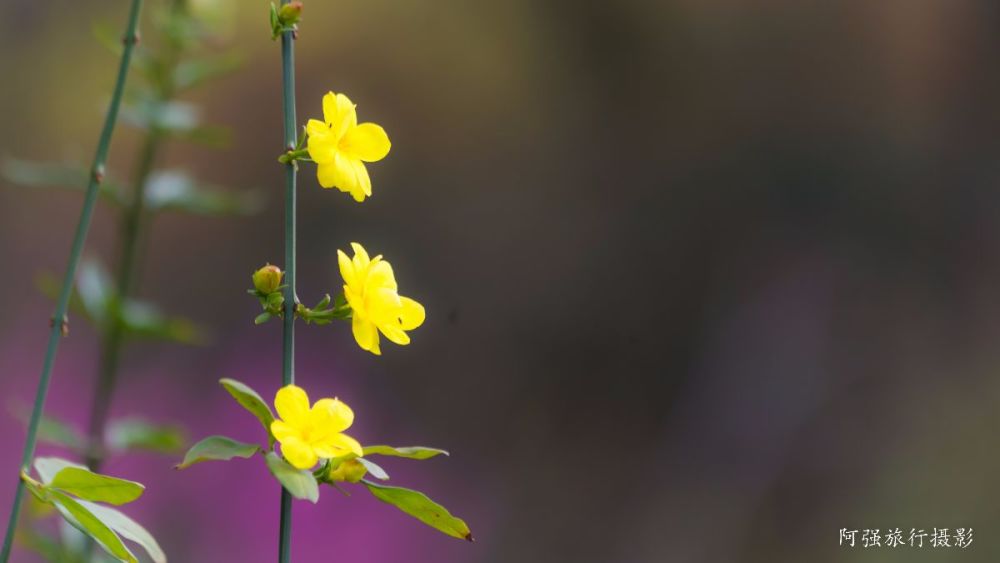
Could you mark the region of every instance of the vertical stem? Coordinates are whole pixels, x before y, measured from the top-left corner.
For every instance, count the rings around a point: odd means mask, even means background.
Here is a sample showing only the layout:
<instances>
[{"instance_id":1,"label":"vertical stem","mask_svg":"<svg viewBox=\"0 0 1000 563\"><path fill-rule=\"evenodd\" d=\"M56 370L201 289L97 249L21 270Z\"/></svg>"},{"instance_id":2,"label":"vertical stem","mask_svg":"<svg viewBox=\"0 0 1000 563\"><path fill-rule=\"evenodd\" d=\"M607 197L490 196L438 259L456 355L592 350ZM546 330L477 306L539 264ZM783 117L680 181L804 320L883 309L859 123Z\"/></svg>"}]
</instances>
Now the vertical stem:
<instances>
[{"instance_id":1,"label":"vertical stem","mask_svg":"<svg viewBox=\"0 0 1000 563\"><path fill-rule=\"evenodd\" d=\"M134 190L128 206L124 211L119 232L120 248L116 273L116 297L109 323L102 338L97 381L94 394L88 433L88 444L86 454L86 464L92 471L99 471L104 458L104 435L113 392L117 382L119 361L124 340L124 326L120 318L121 309L131 294L135 283L137 258L142 220L145 210L145 190L159 149L161 137L156 129L152 128L147 135L139 155Z\"/></svg>"},{"instance_id":2,"label":"vertical stem","mask_svg":"<svg viewBox=\"0 0 1000 563\"><path fill-rule=\"evenodd\" d=\"M58 298L32 412L29 421L20 470L27 471L34 455L37 432L47 393L59 341L68 328L66 313L77 269L91 221L100 183L103 178L105 165L112 135L115 126L134 47L138 40L137 28L143 0L132 0L128 18L127 29L123 40L124 45L113 93L100 136L79 220L77 225L63 282ZM12 549L24 487L19 476L2 550L0 554L0 563L7 563Z\"/></svg>"},{"instance_id":3,"label":"vertical stem","mask_svg":"<svg viewBox=\"0 0 1000 563\"><path fill-rule=\"evenodd\" d=\"M296 211L297 204L296 183L297 167L294 161L286 164L285 228L285 280L283 322L283 352L282 375L283 386L294 383L294 329L296 298ZM295 110L294 36L293 32L284 32L281 37L282 52L284 134L286 149L293 150L297 143L297 130ZM279 540L279 563L290 563L291 527L291 497L287 490L281 488ZM282 5L286 4L290 0L282 0Z\"/></svg>"},{"instance_id":4,"label":"vertical stem","mask_svg":"<svg viewBox=\"0 0 1000 563\"><path fill-rule=\"evenodd\" d=\"M120 318L121 309L132 294L137 276L140 241L143 237L143 219L146 212L146 191L163 139L163 133L155 124L151 124L137 158L134 176L134 188L128 206L124 209L118 234L120 246L115 276L116 298L109 325L105 328L102 337L97 380L94 393L88 430L88 443L86 451L86 464L92 471L98 471L105 457L104 437L111 403L118 378L121 350L125 342L125 328ZM154 96L157 103L165 104L174 98L176 92L174 74L182 54L183 46L170 37L166 37ZM170 6L171 21L186 14L186 0L174 0Z\"/></svg>"}]
</instances>

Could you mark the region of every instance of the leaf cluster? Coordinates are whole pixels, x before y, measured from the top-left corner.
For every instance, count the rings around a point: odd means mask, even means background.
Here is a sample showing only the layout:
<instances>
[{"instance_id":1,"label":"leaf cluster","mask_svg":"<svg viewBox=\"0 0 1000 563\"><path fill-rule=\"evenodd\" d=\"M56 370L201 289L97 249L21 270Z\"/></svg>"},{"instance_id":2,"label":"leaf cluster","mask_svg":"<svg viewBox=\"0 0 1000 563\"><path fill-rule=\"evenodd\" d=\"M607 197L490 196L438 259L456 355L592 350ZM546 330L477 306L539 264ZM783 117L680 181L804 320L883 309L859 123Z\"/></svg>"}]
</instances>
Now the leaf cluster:
<instances>
[{"instance_id":1,"label":"leaf cluster","mask_svg":"<svg viewBox=\"0 0 1000 563\"><path fill-rule=\"evenodd\" d=\"M237 458L247 459L262 453L268 470L293 497L317 503L320 495L320 485L330 485L346 493L340 486L341 483L353 484L359 483L378 500L394 506L403 512L450 536L472 541L471 532L465 522L421 492L374 482L363 478L367 474L380 481L389 481L389 474L369 457L380 456L424 460L449 453L444 450L420 446L398 447L379 445L364 447L362 458L352 454L324 461L315 471L295 468L279 455L271 429L275 416L269 405L255 390L237 380L225 378L219 382L240 405L254 416L266 431L266 445L242 442L225 436L210 436L194 444L176 467L182 469L207 461L227 461ZM346 466L351 466L350 471L345 471Z\"/></svg>"},{"instance_id":2,"label":"leaf cluster","mask_svg":"<svg viewBox=\"0 0 1000 563\"><path fill-rule=\"evenodd\" d=\"M125 543L126 540L139 545L154 563L166 563L165 554L151 534L141 525L120 511L107 505L119 506L135 501L144 493L144 486L136 482L92 472L86 468L63 459L51 457L41 457L35 459L34 466L38 479L22 471L21 478L28 490L41 505L54 507L64 521L90 538L115 560L130 563L138 563L138 559ZM36 542L45 536L34 535Z\"/></svg>"}]
</instances>

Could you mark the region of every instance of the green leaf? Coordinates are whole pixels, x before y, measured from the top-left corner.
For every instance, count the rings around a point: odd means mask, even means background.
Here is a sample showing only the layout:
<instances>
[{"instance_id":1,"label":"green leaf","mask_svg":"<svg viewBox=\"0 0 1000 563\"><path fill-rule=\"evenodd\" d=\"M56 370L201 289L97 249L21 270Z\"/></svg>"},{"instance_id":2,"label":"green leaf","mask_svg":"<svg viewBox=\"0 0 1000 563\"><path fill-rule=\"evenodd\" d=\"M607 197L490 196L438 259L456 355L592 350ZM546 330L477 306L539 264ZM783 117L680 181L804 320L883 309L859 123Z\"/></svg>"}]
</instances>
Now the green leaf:
<instances>
[{"instance_id":1,"label":"green leaf","mask_svg":"<svg viewBox=\"0 0 1000 563\"><path fill-rule=\"evenodd\" d=\"M78 164L47 162L39 162L17 159L8 157L4 159L0 171L3 177L11 183L25 187L34 188L52 188L83 192L89 182L89 171L84 167ZM99 184L99 194L106 202L121 206L123 202L120 188L106 178Z\"/></svg>"},{"instance_id":2,"label":"green leaf","mask_svg":"<svg viewBox=\"0 0 1000 563\"><path fill-rule=\"evenodd\" d=\"M362 480L370 492L377 498L382 501L395 506L405 513L450 536L469 541L473 541L472 534L464 521L451 515L447 509L433 501L422 493L408 489L382 485L366 480Z\"/></svg>"},{"instance_id":3,"label":"green leaf","mask_svg":"<svg viewBox=\"0 0 1000 563\"><path fill-rule=\"evenodd\" d=\"M111 316L109 309L116 298L116 290L110 275L104 268L99 261L91 259L85 259L81 264L78 271L76 288L82 304L88 315L98 325L103 325Z\"/></svg>"},{"instance_id":4,"label":"green leaf","mask_svg":"<svg viewBox=\"0 0 1000 563\"><path fill-rule=\"evenodd\" d=\"M362 464L372 476L380 480L389 480L389 476L383 468L370 460L360 457L362 458L356 458L358 462Z\"/></svg>"},{"instance_id":5,"label":"green leaf","mask_svg":"<svg viewBox=\"0 0 1000 563\"><path fill-rule=\"evenodd\" d=\"M108 426L106 440L110 448L118 450L143 450L164 453L174 453L183 449L187 441L183 429L174 425L154 425L140 419L131 418L112 421Z\"/></svg>"},{"instance_id":6,"label":"green leaf","mask_svg":"<svg viewBox=\"0 0 1000 563\"><path fill-rule=\"evenodd\" d=\"M231 139L231 132L227 127L217 126L205 125L193 127L186 129L178 129L170 131L172 137L179 140L183 140L206 146L212 148L224 148L230 145Z\"/></svg>"},{"instance_id":7,"label":"green leaf","mask_svg":"<svg viewBox=\"0 0 1000 563\"><path fill-rule=\"evenodd\" d=\"M240 442L224 436L210 436L197 443L188 450L182 462L174 468L183 469L200 462L212 460L228 461L236 457L247 459L251 457L261 449L259 445Z\"/></svg>"},{"instance_id":8,"label":"green leaf","mask_svg":"<svg viewBox=\"0 0 1000 563\"><path fill-rule=\"evenodd\" d=\"M65 467L56 474L48 484L49 487L60 489L82 499L118 505L129 503L140 497L144 491L144 486L136 482L100 474L76 467Z\"/></svg>"},{"instance_id":9,"label":"green leaf","mask_svg":"<svg viewBox=\"0 0 1000 563\"><path fill-rule=\"evenodd\" d=\"M122 323L126 331L133 336L149 338L174 342L182 344L197 345L205 343L207 338L203 331L190 320L178 317L169 317L160 312L158 308L146 302L130 299L122 305L120 314Z\"/></svg>"},{"instance_id":10,"label":"green leaf","mask_svg":"<svg viewBox=\"0 0 1000 563\"><path fill-rule=\"evenodd\" d=\"M154 538L145 528L123 513L115 509L86 501L79 501L82 505L109 527L126 539L138 544L147 552L154 563L166 563L166 556Z\"/></svg>"},{"instance_id":11,"label":"green leaf","mask_svg":"<svg viewBox=\"0 0 1000 563\"><path fill-rule=\"evenodd\" d=\"M243 64L243 58L239 53L230 52L221 55L179 63L174 71L174 84L177 89L186 89L197 85L205 81L231 72L238 69Z\"/></svg>"},{"instance_id":12,"label":"green leaf","mask_svg":"<svg viewBox=\"0 0 1000 563\"><path fill-rule=\"evenodd\" d=\"M318 502L319 490L315 476L308 470L301 470L292 466L283 459L273 452L269 452L266 456L267 465L269 470L289 493L295 498L308 500L314 503Z\"/></svg>"},{"instance_id":13,"label":"green leaf","mask_svg":"<svg viewBox=\"0 0 1000 563\"><path fill-rule=\"evenodd\" d=\"M51 504L51 501L48 496L48 491L42 485L26 476L22 473L21 479L25 487L32 495L35 499L44 504Z\"/></svg>"},{"instance_id":14,"label":"green leaf","mask_svg":"<svg viewBox=\"0 0 1000 563\"><path fill-rule=\"evenodd\" d=\"M54 418L43 415L39 423L37 437L39 441L67 447L76 451L82 450L86 440L83 435L70 425ZM11 407L15 417L23 423L27 424L31 414L23 404Z\"/></svg>"},{"instance_id":15,"label":"green leaf","mask_svg":"<svg viewBox=\"0 0 1000 563\"><path fill-rule=\"evenodd\" d=\"M93 538L103 549L120 561L131 563L138 563L136 557L127 549L118 535L107 525L86 508L70 497L56 490L48 491L50 498L65 519L76 528Z\"/></svg>"},{"instance_id":16,"label":"green leaf","mask_svg":"<svg viewBox=\"0 0 1000 563\"><path fill-rule=\"evenodd\" d=\"M38 433L38 439L53 444L66 446L77 450L81 449L86 440L83 435L74 428L62 422L52 418L43 416L39 424Z\"/></svg>"},{"instance_id":17,"label":"green leaf","mask_svg":"<svg viewBox=\"0 0 1000 563\"><path fill-rule=\"evenodd\" d=\"M192 103L174 100L170 101L163 101L151 99L141 99L131 103L122 104L120 111L120 118L131 125L144 130L155 129L167 133L172 133L188 131L198 126L200 121L199 109Z\"/></svg>"},{"instance_id":18,"label":"green leaf","mask_svg":"<svg viewBox=\"0 0 1000 563\"><path fill-rule=\"evenodd\" d=\"M16 542L22 547L38 554L46 561L58 563L84 563L82 559L60 543L57 538L48 535L37 530L30 526L21 526L17 531Z\"/></svg>"},{"instance_id":19,"label":"green leaf","mask_svg":"<svg viewBox=\"0 0 1000 563\"><path fill-rule=\"evenodd\" d=\"M376 445L363 448L364 455L379 455L399 457L418 460L425 460L440 455L450 455L447 451L440 449L419 446L403 447L395 447L383 445Z\"/></svg>"},{"instance_id":20,"label":"green leaf","mask_svg":"<svg viewBox=\"0 0 1000 563\"><path fill-rule=\"evenodd\" d=\"M74 468L88 470L85 466L71 462L67 460L55 457L40 457L35 459L34 466L36 470L41 478L43 483L47 484L51 483L57 473L66 468Z\"/></svg>"},{"instance_id":21,"label":"green leaf","mask_svg":"<svg viewBox=\"0 0 1000 563\"><path fill-rule=\"evenodd\" d=\"M152 210L171 210L203 215L217 216L222 215L247 215L257 212L261 207L260 195L254 192L238 193L231 193L212 186L204 186L197 184L193 178L183 171L165 170L154 173L148 181L145 198L147 206Z\"/></svg>"},{"instance_id":22,"label":"green leaf","mask_svg":"<svg viewBox=\"0 0 1000 563\"><path fill-rule=\"evenodd\" d=\"M229 378L222 378L220 383L236 400L243 407L257 417L267 432L269 442L269 446L273 446L274 438L271 432L271 424L275 419L274 415L269 406L258 393L248 386L236 380Z\"/></svg>"},{"instance_id":23,"label":"green leaf","mask_svg":"<svg viewBox=\"0 0 1000 563\"><path fill-rule=\"evenodd\" d=\"M35 279L35 285L42 294L53 301L57 301L62 282L52 273L44 272L37 275ZM69 306L70 313L74 315L79 315L91 322L95 322L84 307L78 291L74 286L70 299Z\"/></svg>"}]
</instances>

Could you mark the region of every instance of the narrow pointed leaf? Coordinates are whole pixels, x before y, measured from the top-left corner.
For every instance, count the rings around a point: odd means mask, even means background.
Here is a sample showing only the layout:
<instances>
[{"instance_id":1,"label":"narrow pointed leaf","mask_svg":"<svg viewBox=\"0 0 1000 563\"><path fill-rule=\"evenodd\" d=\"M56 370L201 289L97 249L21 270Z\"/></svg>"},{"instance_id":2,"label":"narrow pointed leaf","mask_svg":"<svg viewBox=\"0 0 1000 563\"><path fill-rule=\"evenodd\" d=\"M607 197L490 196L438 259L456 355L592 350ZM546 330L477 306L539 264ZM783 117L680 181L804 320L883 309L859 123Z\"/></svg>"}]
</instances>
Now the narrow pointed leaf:
<instances>
[{"instance_id":1,"label":"narrow pointed leaf","mask_svg":"<svg viewBox=\"0 0 1000 563\"><path fill-rule=\"evenodd\" d=\"M363 458L356 458L358 462L362 464L372 476L380 480L389 480L389 476L383 468L374 462L368 459L361 457Z\"/></svg>"},{"instance_id":2,"label":"narrow pointed leaf","mask_svg":"<svg viewBox=\"0 0 1000 563\"><path fill-rule=\"evenodd\" d=\"M155 539L145 528L123 513L115 509L86 501L79 502L104 523L124 538L138 544L147 552L154 563L166 563L167 559L163 551Z\"/></svg>"},{"instance_id":3,"label":"narrow pointed leaf","mask_svg":"<svg viewBox=\"0 0 1000 563\"><path fill-rule=\"evenodd\" d=\"M185 434L182 428L172 425L155 425L140 419L129 418L112 421L108 427L106 440L110 448L123 451L130 450L143 450L164 453L176 453L183 449L187 441Z\"/></svg>"},{"instance_id":4,"label":"narrow pointed leaf","mask_svg":"<svg viewBox=\"0 0 1000 563\"><path fill-rule=\"evenodd\" d=\"M115 300L117 302L116 292L110 275L100 262L92 259L85 259L80 266L77 278L77 290L83 306L86 310L90 318L94 319L96 324L101 325L110 317L109 309Z\"/></svg>"},{"instance_id":5,"label":"narrow pointed leaf","mask_svg":"<svg viewBox=\"0 0 1000 563\"><path fill-rule=\"evenodd\" d=\"M30 188L53 188L71 191L82 191L87 184L88 172L86 168L78 164L70 164L50 162L36 162L11 158L5 158L0 167L0 174L11 183ZM123 204L120 189L106 178L99 187L99 195L108 202L117 205Z\"/></svg>"},{"instance_id":6,"label":"narrow pointed leaf","mask_svg":"<svg viewBox=\"0 0 1000 563\"><path fill-rule=\"evenodd\" d=\"M88 470L75 467L65 467L56 474L48 485L53 488L57 488L85 500L109 503L115 505L121 505L134 501L144 493L144 486L136 482L91 472Z\"/></svg>"},{"instance_id":7,"label":"narrow pointed leaf","mask_svg":"<svg viewBox=\"0 0 1000 563\"><path fill-rule=\"evenodd\" d=\"M392 456L418 460L425 460L440 455L449 456L448 452L441 449L418 446L404 447L395 447L383 445L377 445L373 446L363 447L364 456L377 455Z\"/></svg>"},{"instance_id":8,"label":"narrow pointed leaf","mask_svg":"<svg viewBox=\"0 0 1000 563\"><path fill-rule=\"evenodd\" d=\"M16 542L24 548L38 554L46 561L62 563L83 563L81 560L73 556L68 550L63 547L57 539L28 526L24 526L17 529Z\"/></svg>"},{"instance_id":9,"label":"narrow pointed leaf","mask_svg":"<svg viewBox=\"0 0 1000 563\"><path fill-rule=\"evenodd\" d=\"M258 393L248 386L236 380L228 378L222 378L220 383L236 400L243 407L257 417L267 432L270 446L274 444L274 438L271 432L271 424L275 419L274 415L269 406Z\"/></svg>"},{"instance_id":10,"label":"narrow pointed leaf","mask_svg":"<svg viewBox=\"0 0 1000 563\"><path fill-rule=\"evenodd\" d=\"M200 84L206 80L226 74L235 70L242 65L243 57L237 53L228 53L213 57L187 61L179 64L174 72L174 84L179 89L184 89Z\"/></svg>"},{"instance_id":11,"label":"narrow pointed leaf","mask_svg":"<svg viewBox=\"0 0 1000 563\"><path fill-rule=\"evenodd\" d=\"M253 213L261 207L260 196L254 192L229 192L216 187L200 185L186 172L175 170L156 171L149 180L146 189L146 205L153 210L171 210L204 215L245 215Z\"/></svg>"},{"instance_id":12,"label":"narrow pointed leaf","mask_svg":"<svg viewBox=\"0 0 1000 563\"><path fill-rule=\"evenodd\" d=\"M200 462L212 460L227 461L236 457L248 459L261 450L259 445L241 442L222 436L210 436L197 443L188 450L182 462L174 468L183 469Z\"/></svg>"},{"instance_id":13,"label":"narrow pointed leaf","mask_svg":"<svg viewBox=\"0 0 1000 563\"><path fill-rule=\"evenodd\" d=\"M47 489L37 483L25 478L22 475L22 481L25 487L40 504L51 504L52 502L47 494Z\"/></svg>"},{"instance_id":14,"label":"narrow pointed leaf","mask_svg":"<svg viewBox=\"0 0 1000 563\"><path fill-rule=\"evenodd\" d=\"M314 503L318 502L319 494L318 484L314 475L308 470L300 470L290 465L283 459L273 452L269 452L266 456L267 465L269 470L289 493L296 498L308 500Z\"/></svg>"},{"instance_id":15,"label":"narrow pointed leaf","mask_svg":"<svg viewBox=\"0 0 1000 563\"><path fill-rule=\"evenodd\" d=\"M139 563L136 558L123 543L119 536L107 525L81 504L70 497L58 491L52 490L48 492L51 499L65 520L81 531L93 538L103 549L120 561L131 563Z\"/></svg>"},{"instance_id":16,"label":"narrow pointed leaf","mask_svg":"<svg viewBox=\"0 0 1000 563\"><path fill-rule=\"evenodd\" d=\"M50 484L56 475L62 470L69 467L85 470L87 469L85 466L63 459L55 457L40 457L35 459L34 466L41 478L43 483Z\"/></svg>"},{"instance_id":17,"label":"narrow pointed leaf","mask_svg":"<svg viewBox=\"0 0 1000 563\"><path fill-rule=\"evenodd\" d=\"M450 536L469 541L474 541L471 532L464 521L451 515L449 511L420 492L404 488L381 485L364 479L363 482L369 490L377 499L395 506L405 513Z\"/></svg>"},{"instance_id":18,"label":"narrow pointed leaf","mask_svg":"<svg viewBox=\"0 0 1000 563\"><path fill-rule=\"evenodd\" d=\"M35 284L38 290L46 297L55 302L58 298L62 281L50 272L44 272L37 275L35 280ZM70 297L69 308L71 315L83 317L90 322L96 324L95 320L90 317L89 313L84 306L79 294L78 290L74 287Z\"/></svg>"},{"instance_id":19,"label":"narrow pointed leaf","mask_svg":"<svg viewBox=\"0 0 1000 563\"><path fill-rule=\"evenodd\" d=\"M121 306L120 319L126 331L132 336L176 342L182 344L196 345L205 343L207 338L204 332L190 320L179 317L169 317L165 315L156 307L151 304L130 298Z\"/></svg>"},{"instance_id":20,"label":"narrow pointed leaf","mask_svg":"<svg viewBox=\"0 0 1000 563\"><path fill-rule=\"evenodd\" d=\"M47 416L43 415L39 424L37 437L39 441L67 447L76 451L81 450L85 440L84 436L69 424ZM18 405L12 408L16 418L27 425L30 414L24 405Z\"/></svg>"}]
</instances>

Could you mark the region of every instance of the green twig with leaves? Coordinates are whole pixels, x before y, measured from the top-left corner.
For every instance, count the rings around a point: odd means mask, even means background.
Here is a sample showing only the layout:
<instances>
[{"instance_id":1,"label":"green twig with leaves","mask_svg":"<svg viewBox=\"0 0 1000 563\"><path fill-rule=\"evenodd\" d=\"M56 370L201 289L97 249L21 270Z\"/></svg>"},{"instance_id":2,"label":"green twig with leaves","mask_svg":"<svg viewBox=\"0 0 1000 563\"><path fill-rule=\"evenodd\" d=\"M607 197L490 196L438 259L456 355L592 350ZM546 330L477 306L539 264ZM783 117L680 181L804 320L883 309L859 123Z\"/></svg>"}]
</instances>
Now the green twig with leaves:
<instances>
[{"instance_id":1,"label":"green twig with leaves","mask_svg":"<svg viewBox=\"0 0 1000 563\"><path fill-rule=\"evenodd\" d=\"M278 158L285 171L285 271L270 263L253 272L250 294L256 297L263 311L253 320L258 325L277 317L283 321L282 386L274 396L275 413L257 392L237 380L224 379L219 382L265 428L266 438L261 444L241 442L225 436L210 436L195 444L176 468L181 469L209 460L225 461L262 454L267 468L282 486L278 563L289 563L292 498L318 502L321 485L327 484L346 494L342 485L360 484L376 498L450 536L472 541L472 535L466 523L420 492L378 483L389 479L388 473L370 458L379 455L423 460L447 453L442 449L419 447L363 446L345 432L354 422L354 412L338 398L323 398L311 404L307 392L294 383L294 328L297 317L308 324L329 325L336 320L350 321L354 338L362 349L379 356L381 336L399 345L410 344L409 332L423 324L426 311L417 301L400 295L393 268L380 254L372 258L361 244L352 242L353 256L338 250L338 263L343 282L342 289L327 294L312 308L299 303L296 292L296 185L299 162L315 163L318 183L325 188L337 188L361 203L372 194L372 184L365 163L379 161L389 153L390 142L383 128L373 123L357 123L356 106L343 94L327 93L322 100L323 120L308 120L303 138L298 140L295 114L294 47L302 12L302 3L283 1L281 7L271 6L270 16L272 38L281 37L284 110L284 151Z\"/></svg>"},{"instance_id":2,"label":"green twig with leaves","mask_svg":"<svg viewBox=\"0 0 1000 563\"><path fill-rule=\"evenodd\" d=\"M140 82L130 85L119 97L123 121L143 131L130 191L106 175L97 192L119 217L118 241L119 253L113 277L95 259L83 260L78 270L76 290L70 293L68 308L92 323L101 339L97 378L87 435L53 418L41 417L36 439L59 445L81 456L94 475L108 455L137 449L172 455L186 446L185 432L176 425L158 425L136 418L110 420L108 416L120 372L119 359L128 342L139 337L185 344L204 342L204 332L187 319L165 316L158 308L135 297L145 234L154 216L161 212L170 211L210 216L252 213L258 206L254 193L234 194L201 185L184 171L158 168L161 151L169 142L184 141L215 147L225 142L225 129L200 124L195 106L178 99L179 94L236 68L241 60L232 53L215 54L210 46L215 42L211 27L190 11L188 0L166 0L151 13L152 39L135 48L126 44ZM92 545L100 545L108 552L109 543L94 534L94 528L78 526L63 512L64 519L90 537L91 542L78 542L63 535L59 540L27 525L19 536L24 545L52 561L89 561ZM6 159L1 172L14 183L30 187L74 188L79 173L73 166ZM39 280L44 292L59 296L59 283L47 275ZM94 28L99 40L113 50L120 50L104 27ZM106 522L114 532L134 542L134 537ZM99 521L109 513L95 509L94 515ZM113 550L108 553L122 560L122 552ZM58 495L45 495L46 500L58 499Z\"/></svg>"},{"instance_id":3,"label":"green twig with leaves","mask_svg":"<svg viewBox=\"0 0 1000 563\"><path fill-rule=\"evenodd\" d=\"M74 280L90 224L98 193L98 187L105 174L104 168L124 91L133 51L138 41L138 22L142 6L142 0L132 0L123 41L124 45L112 97L106 116L91 169L80 216L74 236L68 263L58 298L42 370L28 426L25 444L22 454L21 468L0 559L4 563L9 560L21 502L26 485L24 478L34 456L38 428L40 423L57 350L60 339L68 333L67 312Z\"/></svg>"}]
</instances>

